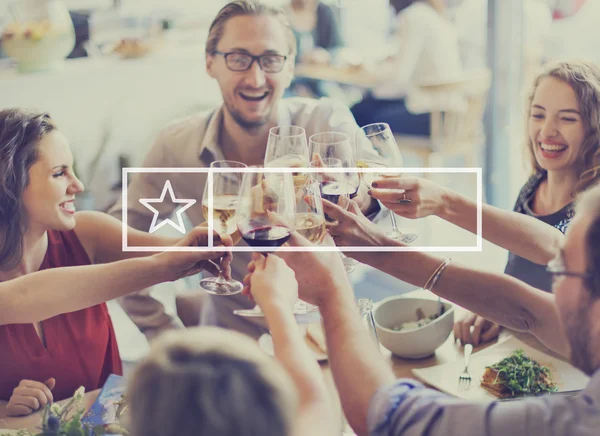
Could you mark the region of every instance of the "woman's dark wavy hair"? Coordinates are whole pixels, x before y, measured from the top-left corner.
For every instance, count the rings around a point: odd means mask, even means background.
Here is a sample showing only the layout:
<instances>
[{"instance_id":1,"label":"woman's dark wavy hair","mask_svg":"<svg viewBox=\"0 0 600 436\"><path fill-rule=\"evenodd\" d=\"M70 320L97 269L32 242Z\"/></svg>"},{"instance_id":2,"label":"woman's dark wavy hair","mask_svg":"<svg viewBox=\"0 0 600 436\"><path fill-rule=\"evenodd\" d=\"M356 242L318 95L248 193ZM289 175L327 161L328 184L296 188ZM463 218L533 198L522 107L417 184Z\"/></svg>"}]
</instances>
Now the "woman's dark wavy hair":
<instances>
[{"instance_id":1,"label":"woman's dark wavy hair","mask_svg":"<svg viewBox=\"0 0 600 436\"><path fill-rule=\"evenodd\" d=\"M38 157L38 142L47 134L56 128L49 115L44 113L32 113L19 109L0 110L0 270L9 270L13 268L20 262L23 253L23 237L27 229L26 213L23 203L23 194L29 182L29 170Z\"/></svg>"}]
</instances>

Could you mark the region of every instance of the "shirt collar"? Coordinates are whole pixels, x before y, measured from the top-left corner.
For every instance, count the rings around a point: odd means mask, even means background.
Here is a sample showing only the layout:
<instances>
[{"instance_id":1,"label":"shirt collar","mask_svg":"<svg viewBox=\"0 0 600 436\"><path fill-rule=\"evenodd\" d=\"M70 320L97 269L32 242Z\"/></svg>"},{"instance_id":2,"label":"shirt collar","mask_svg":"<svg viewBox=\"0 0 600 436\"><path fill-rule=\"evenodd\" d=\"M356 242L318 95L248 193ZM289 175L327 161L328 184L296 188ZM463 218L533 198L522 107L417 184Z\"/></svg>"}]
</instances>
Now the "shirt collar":
<instances>
[{"instance_id":1,"label":"shirt collar","mask_svg":"<svg viewBox=\"0 0 600 436\"><path fill-rule=\"evenodd\" d=\"M223 160L224 158L221 148L219 138L221 128L223 120L223 106L221 106L211 113L203 138L200 142L198 151L198 155L203 162L207 165L216 160ZM277 121L276 125L292 125L292 118L291 109L285 99L281 99L277 107Z\"/></svg>"}]
</instances>

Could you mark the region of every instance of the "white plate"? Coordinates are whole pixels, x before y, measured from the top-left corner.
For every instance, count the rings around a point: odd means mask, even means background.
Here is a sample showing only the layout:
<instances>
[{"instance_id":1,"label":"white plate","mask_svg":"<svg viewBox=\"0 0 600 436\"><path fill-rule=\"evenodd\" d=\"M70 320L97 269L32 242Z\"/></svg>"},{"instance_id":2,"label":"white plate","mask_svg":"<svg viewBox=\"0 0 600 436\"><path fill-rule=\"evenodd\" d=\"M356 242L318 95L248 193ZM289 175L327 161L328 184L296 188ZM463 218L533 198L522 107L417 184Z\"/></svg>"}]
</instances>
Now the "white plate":
<instances>
[{"instance_id":1,"label":"white plate","mask_svg":"<svg viewBox=\"0 0 600 436\"><path fill-rule=\"evenodd\" d=\"M274 346L271 334L265 333L259 338L258 343L259 346L263 351L272 356L274 356ZM327 361L327 354L323 353L315 346L308 341L307 340L307 344L310 350L311 350L317 361Z\"/></svg>"},{"instance_id":2,"label":"white plate","mask_svg":"<svg viewBox=\"0 0 600 436\"><path fill-rule=\"evenodd\" d=\"M459 376L464 368L464 363L462 359L444 364L422 369L413 369L412 373L422 381L446 393L465 399L477 401L488 401L498 399L480 385L480 381L485 371L485 367L496 363L508 356L518 349L523 349L525 355L550 369L553 380L556 384L559 392L584 389L589 381L588 377L568 363L537 350L513 337L511 337L505 341L489 347L472 355L470 360L469 371L472 378L471 382L467 384L459 384Z\"/></svg>"}]
</instances>

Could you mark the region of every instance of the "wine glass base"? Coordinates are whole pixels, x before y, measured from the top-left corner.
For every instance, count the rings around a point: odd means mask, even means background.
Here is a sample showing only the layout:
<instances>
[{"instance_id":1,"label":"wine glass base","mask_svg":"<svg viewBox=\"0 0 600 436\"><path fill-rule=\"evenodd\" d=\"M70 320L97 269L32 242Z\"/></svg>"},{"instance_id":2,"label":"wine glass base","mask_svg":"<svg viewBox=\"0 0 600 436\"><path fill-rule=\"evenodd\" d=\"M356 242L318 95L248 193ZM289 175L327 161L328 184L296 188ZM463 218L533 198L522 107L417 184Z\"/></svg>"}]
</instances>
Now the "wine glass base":
<instances>
[{"instance_id":1,"label":"wine glass base","mask_svg":"<svg viewBox=\"0 0 600 436\"><path fill-rule=\"evenodd\" d=\"M227 281L213 277L200 280L199 284L200 288L204 290L208 293L214 295L235 295L240 293L243 289L243 285L241 282L234 280Z\"/></svg>"},{"instance_id":2,"label":"wine glass base","mask_svg":"<svg viewBox=\"0 0 600 436\"><path fill-rule=\"evenodd\" d=\"M346 272L349 274L353 272L356 268L357 263L355 260L344 257L343 260L344 267Z\"/></svg>"},{"instance_id":3,"label":"wine glass base","mask_svg":"<svg viewBox=\"0 0 600 436\"><path fill-rule=\"evenodd\" d=\"M304 315L314 313L319 311L318 307L300 300L299 300L294 304L293 315ZM232 311L235 315L243 317L256 318L264 318L264 314L261 309L257 304L254 308L250 309L239 309Z\"/></svg>"},{"instance_id":4,"label":"wine glass base","mask_svg":"<svg viewBox=\"0 0 600 436\"><path fill-rule=\"evenodd\" d=\"M410 244L420 237L418 233L406 233L399 231L391 231L386 233L386 236L392 239L396 240L405 244Z\"/></svg>"}]
</instances>

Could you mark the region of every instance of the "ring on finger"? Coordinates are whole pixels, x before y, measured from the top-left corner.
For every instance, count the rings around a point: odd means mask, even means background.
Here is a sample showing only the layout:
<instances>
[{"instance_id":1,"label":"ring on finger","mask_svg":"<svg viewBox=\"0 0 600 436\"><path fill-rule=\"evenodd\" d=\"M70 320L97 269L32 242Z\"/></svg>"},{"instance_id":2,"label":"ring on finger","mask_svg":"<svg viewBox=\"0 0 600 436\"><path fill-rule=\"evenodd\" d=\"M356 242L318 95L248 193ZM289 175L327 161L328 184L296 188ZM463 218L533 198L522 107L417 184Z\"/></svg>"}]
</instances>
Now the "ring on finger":
<instances>
[{"instance_id":1,"label":"ring on finger","mask_svg":"<svg viewBox=\"0 0 600 436\"><path fill-rule=\"evenodd\" d=\"M409 204L413 201L412 200L406 197L406 193L405 192L402 194L402 198L398 199L397 202L398 204L402 204L404 205Z\"/></svg>"}]
</instances>

